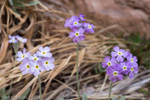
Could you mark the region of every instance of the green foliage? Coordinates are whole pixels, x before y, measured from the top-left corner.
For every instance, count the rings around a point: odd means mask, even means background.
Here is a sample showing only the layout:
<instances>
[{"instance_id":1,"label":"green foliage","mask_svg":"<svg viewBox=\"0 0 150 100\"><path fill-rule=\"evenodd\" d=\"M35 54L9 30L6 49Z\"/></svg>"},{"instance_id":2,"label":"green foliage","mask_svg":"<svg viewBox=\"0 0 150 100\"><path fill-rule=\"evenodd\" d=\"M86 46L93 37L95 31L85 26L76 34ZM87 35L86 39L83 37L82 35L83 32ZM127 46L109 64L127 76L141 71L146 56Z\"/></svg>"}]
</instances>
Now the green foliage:
<instances>
[{"instance_id":1,"label":"green foliage","mask_svg":"<svg viewBox=\"0 0 150 100\"><path fill-rule=\"evenodd\" d=\"M88 100L87 95L84 93L83 92L82 99L83 100Z\"/></svg>"},{"instance_id":2,"label":"green foliage","mask_svg":"<svg viewBox=\"0 0 150 100\"><path fill-rule=\"evenodd\" d=\"M94 69L96 74L102 73L106 71L104 70L106 69L102 68L102 63L99 63L99 65L98 63Z\"/></svg>"},{"instance_id":3,"label":"green foliage","mask_svg":"<svg viewBox=\"0 0 150 100\"><path fill-rule=\"evenodd\" d=\"M26 99L28 95L30 92L30 88L28 88L26 92L22 93L24 94L17 100L22 100Z\"/></svg>"},{"instance_id":4,"label":"green foliage","mask_svg":"<svg viewBox=\"0 0 150 100\"><path fill-rule=\"evenodd\" d=\"M143 88L142 88L138 90L139 92L144 94L145 96L149 97L150 95L150 85L145 88L147 89Z\"/></svg>"},{"instance_id":5,"label":"green foliage","mask_svg":"<svg viewBox=\"0 0 150 100\"><path fill-rule=\"evenodd\" d=\"M140 34L132 34L128 39L128 41L138 44L139 45L134 45L130 44L129 47L131 49L131 53L136 56L137 56L139 65L143 65L148 68L150 68L150 55L149 57L150 53L150 41L145 39L145 37L140 37Z\"/></svg>"},{"instance_id":6,"label":"green foliage","mask_svg":"<svg viewBox=\"0 0 150 100\"><path fill-rule=\"evenodd\" d=\"M4 88L0 90L0 95L2 96L1 99L2 100L9 100L8 92L4 89L6 88Z\"/></svg>"},{"instance_id":7,"label":"green foliage","mask_svg":"<svg viewBox=\"0 0 150 100\"><path fill-rule=\"evenodd\" d=\"M65 100L63 98L59 98L58 100Z\"/></svg>"},{"instance_id":8,"label":"green foliage","mask_svg":"<svg viewBox=\"0 0 150 100\"><path fill-rule=\"evenodd\" d=\"M39 1L32 1L28 3L25 2L25 0L9 0L11 6L17 7L21 7L24 8L26 6L34 6L38 4L39 3L41 2Z\"/></svg>"},{"instance_id":9,"label":"green foliage","mask_svg":"<svg viewBox=\"0 0 150 100\"><path fill-rule=\"evenodd\" d=\"M116 100L116 96L113 96L112 100Z\"/></svg>"},{"instance_id":10,"label":"green foliage","mask_svg":"<svg viewBox=\"0 0 150 100\"><path fill-rule=\"evenodd\" d=\"M112 100L127 100L125 98L125 96L123 96L118 99L115 97L117 96L113 96Z\"/></svg>"},{"instance_id":11,"label":"green foliage","mask_svg":"<svg viewBox=\"0 0 150 100\"><path fill-rule=\"evenodd\" d=\"M119 97L119 100L125 100L125 97L123 95L120 99Z\"/></svg>"}]
</instances>

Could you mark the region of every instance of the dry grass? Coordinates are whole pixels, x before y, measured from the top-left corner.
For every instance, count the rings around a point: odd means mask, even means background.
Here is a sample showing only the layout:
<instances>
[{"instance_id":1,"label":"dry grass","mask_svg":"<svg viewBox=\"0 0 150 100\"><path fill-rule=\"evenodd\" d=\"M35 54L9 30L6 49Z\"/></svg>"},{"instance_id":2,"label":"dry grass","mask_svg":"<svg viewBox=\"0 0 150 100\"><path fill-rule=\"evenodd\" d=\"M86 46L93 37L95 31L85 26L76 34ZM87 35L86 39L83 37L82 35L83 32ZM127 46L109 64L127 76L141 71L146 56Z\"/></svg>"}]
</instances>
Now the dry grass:
<instances>
[{"instance_id":1,"label":"dry grass","mask_svg":"<svg viewBox=\"0 0 150 100\"><path fill-rule=\"evenodd\" d=\"M46 71L41 73L42 85L42 91L44 100L53 100L60 97L64 97L69 100L76 100L77 93L76 92L76 80L75 76L76 56L76 45L68 36L69 30L64 27L64 20L73 14L68 13L70 10L64 12L62 8L58 10L52 7L47 4L40 3L35 6L20 8L10 7L8 0L2 0L0 3L0 29L2 30L0 38L1 38L0 43L1 47L0 54L0 89L7 88L12 84L11 95L16 97L12 100L17 100L28 88L32 88L28 97L31 98L34 96L38 95L38 85L37 78L29 74L23 76L20 70L18 62L14 60L15 56L11 44L8 44L8 35L20 34L28 39L28 41L25 45L21 45L21 49L22 48L26 47L29 51L33 53L37 51L39 45L44 46L50 46L53 55L55 59L55 64L56 66L54 70L46 72ZM85 41L81 42L79 46L79 56L80 78L80 83L81 93L85 92L88 94L88 98L92 100L107 99L108 95L109 82L107 76L104 77L103 73L97 74L97 76L94 72L94 68L101 62L102 62L104 57L109 54L109 50L116 44L125 49L127 44L132 44L124 40L113 37L108 37L100 33L104 32L108 32L112 28L118 28L112 25L107 28L103 28L95 22L89 19L86 19L95 25L95 34L86 34L86 38ZM136 90L147 84L150 80L150 70L141 70L142 72L136 76L133 80L127 78L120 82L116 82L113 86L112 92L118 97L125 95L129 99L135 99L144 98L143 94L136 92ZM16 9L21 16L20 16L13 10ZM13 79L13 82L10 81Z\"/></svg>"}]
</instances>

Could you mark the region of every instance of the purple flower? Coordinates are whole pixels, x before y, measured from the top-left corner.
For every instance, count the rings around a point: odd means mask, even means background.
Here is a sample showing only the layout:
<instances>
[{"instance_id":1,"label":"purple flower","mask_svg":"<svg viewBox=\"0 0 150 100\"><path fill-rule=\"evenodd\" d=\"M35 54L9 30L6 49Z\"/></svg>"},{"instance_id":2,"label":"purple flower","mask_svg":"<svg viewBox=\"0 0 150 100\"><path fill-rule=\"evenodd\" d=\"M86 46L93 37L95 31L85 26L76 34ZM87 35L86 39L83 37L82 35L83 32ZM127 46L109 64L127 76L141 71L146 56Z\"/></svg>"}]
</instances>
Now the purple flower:
<instances>
[{"instance_id":1,"label":"purple flower","mask_svg":"<svg viewBox=\"0 0 150 100\"><path fill-rule=\"evenodd\" d=\"M127 61L133 64L133 66L137 67L138 66L137 61L137 57L132 55L133 54L129 54L128 58L127 56Z\"/></svg>"},{"instance_id":2,"label":"purple flower","mask_svg":"<svg viewBox=\"0 0 150 100\"><path fill-rule=\"evenodd\" d=\"M9 42L10 43L17 43L19 41L17 41L15 36L13 36L9 35L9 39L10 37Z\"/></svg>"},{"instance_id":3,"label":"purple flower","mask_svg":"<svg viewBox=\"0 0 150 100\"><path fill-rule=\"evenodd\" d=\"M44 47L44 49L41 45L39 48L39 51L37 51L37 54L42 57L52 57L52 54L50 52L50 48L48 47Z\"/></svg>"},{"instance_id":4,"label":"purple flower","mask_svg":"<svg viewBox=\"0 0 150 100\"><path fill-rule=\"evenodd\" d=\"M31 68L32 75L33 74L36 76L38 76L40 72L44 71L45 70L41 62L42 61L32 61L30 62Z\"/></svg>"},{"instance_id":5,"label":"purple flower","mask_svg":"<svg viewBox=\"0 0 150 100\"><path fill-rule=\"evenodd\" d=\"M69 37L72 38L73 38L73 42L75 43L79 43L78 42L85 39L84 30L83 28L78 28L80 29L74 29L74 31L69 33Z\"/></svg>"},{"instance_id":6,"label":"purple flower","mask_svg":"<svg viewBox=\"0 0 150 100\"><path fill-rule=\"evenodd\" d=\"M84 16L83 14L78 15L80 16L80 20L83 21L85 21Z\"/></svg>"},{"instance_id":7,"label":"purple flower","mask_svg":"<svg viewBox=\"0 0 150 100\"><path fill-rule=\"evenodd\" d=\"M104 68L112 66L114 66L114 65L116 61L117 60L113 57L112 56L111 60L109 56L107 56L104 58L104 62L102 64L103 69Z\"/></svg>"},{"instance_id":8,"label":"purple flower","mask_svg":"<svg viewBox=\"0 0 150 100\"><path fill-rule=\"evenodd\" d=\"M79 18L75 16L71 16L73 17L69 18L65 21L65 25L63 26L67 27L71 27L70 26L73 20L74 20Z\"/></svg>"},{"instance_id":9,"label":"purple flower","mask_svg":"<svg viewBox=\"0 0 150 100\"><path fill-rule=\"evenodd\" d=\"M31 73L30 67L31 67L29 63L30 61L26 58L25 60L24 58L22 65L21 63L19 67L22 72L23 76L24 75L28 73L32 74Z\"/></svg>"},{"instance_id":10,"label":"purple flower","mask_svg":"<svg viewBox=\"0 0 150 100\"><path fill-rule=\"evenodd\" d=\"M17 58L18 56L17 61L20 62L26 58L27 58L32 54L30 52L26 52L26 49L24 47L23 52L19 51L17 53Z\"/></svg>"},{"instance_id":11,"label":"purple flower","mask_svg":"<svg viewBox=\"0 0 150 100\"><path fill-rule=\"evenodd\" d=\"M90 33L94 33L94 25L89 23L84 23L85 32L87 33L92 32Z\"/></svg>"},{"instance_id":12,"label":"purple flower","mask_svg":"<svg viewBox=\"0 0 150 100\"><path fill-rule=\"evenodd\" d=\"M115 82L118 80L120 81L123 80L123 75L122 75L120 70L121 70L119 66L118 65L117 63L116 66L113 66L110 68L109 69L107 72L107 75L110 76L110 81Z\"/></svg>"},{"instance_id":13,"label":"purple flower","mask_svg":"<svg viewBox=\"0 0 150 100\"><path fill-rule=\"evenodd\" d=\"M127 56L127 52L122 49L121 49L117 46L116 45L113 49L115 50L111 52L111 56L114 57L118 57L115 59L119 62L123 62L124 60L124 58L122 58ZM115 52L114 53L114 51L115 51Z\"/></svg>"},{"instance_id":14,"label":"purple flower","mask_svg":"<svg viewBox=\"0 0 150 100\"><path fill-rule=\"evenodd\" d=\"M130 66L129 78L131 79L135 76L133 75L138 73L138 66Z\"/></svg>"},{"instance_id":15,"label":"purple flower","mask_svg":"<svg viewBox=\"0 0 150 100\"><path fill-rule=\"evenodd\" d=\"M22 43L26 43L27 41L27 39L25 38L19 37L21 36L16 36L16 37L18 40L19 41Z\"/></svg>"},{"instance_id":16,"label":"purple flower","mask_svg":"<svg viewBox=\"0 0 150 100\"><path fill-rule=\"evenodd\" d=\"M43 58L42 63L46 71L48 71L54 69L55 65L53 64L54 60L54 58L52 57L50 58Z\"/></svg>"},{"instance_id":17,"label":"purple flower","mask_svg":"<svg viewBox=\"0 0 150 100\"><path fill-rule=\"evenodd\" d=\"M80 20L81 19L78 18L74 19L71 23L70 28L73 28L71 29L76 28L77 28L81 26L83 24L79 22Z\"/></svg>"},{"instance_id":18,"label":"purple flower","mask_svg":"<svg viewBox=\"0 0 150 100\"><path fill-rule=\"evenodd\" d=\"M130 65L132 64L129 63L124 62L120 63L119 67L120 66L122 70L122 74L128 75L126 74L128 74L130 70Z\"/></svg>"},{"instance_id":19,"label":"purple flower","mask_svg":"<svg viewBox=\"0 0 150 100\"><path fill-rule=\"evenodd\" d=\"M38 53L34 53L32 57L31 55L29 58L31 60L38 61L43 59L36 54Z\"/></svg>"}]
</instances>

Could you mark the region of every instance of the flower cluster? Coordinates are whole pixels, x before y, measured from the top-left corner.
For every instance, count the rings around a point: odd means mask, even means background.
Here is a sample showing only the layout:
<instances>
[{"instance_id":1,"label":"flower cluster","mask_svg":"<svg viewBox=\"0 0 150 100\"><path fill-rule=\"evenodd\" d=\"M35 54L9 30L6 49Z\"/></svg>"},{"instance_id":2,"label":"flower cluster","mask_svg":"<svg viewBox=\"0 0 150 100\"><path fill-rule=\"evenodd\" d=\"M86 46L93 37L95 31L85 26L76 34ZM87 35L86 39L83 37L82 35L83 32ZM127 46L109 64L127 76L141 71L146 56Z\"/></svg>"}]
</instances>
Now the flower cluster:
<instances>
[{"instance_id":1,"label":"flower cluster","mask_svg":"<svg viewBox=\"0 0 150 100\"><path fill-rule=\"evenodd\" d=\"M39 51L38 51L32 55L31 54L30 52L26 52L26 50L24 47L23 52L19 51L18 50L17 57L17 61L19 62L23 62L20 65L20 69L22 70L22 74L28 74L26 73L34 74L35 76L39 75L39 73L46 70L47 71L51 70L56 66L52 63L54 63L54 58L53 58L51 53L50 52L50 48L48 47L44 47L44 49L42 46L39 47Z\"/></svg>"},{"instance_id":2,"label":"flower cluster","mask_svg":"<svg viewBox=\"0 0 150 100\"><path fill-rule=\"evenodd\" d=\"M69 37L72 38L73 38L73 42L75 43L79 43L78 42L85 39L85 37L84 32L89 33L94 33L94 25L89 23L82 23L82 21L85 21L84 16L83 14L80 14L78 18L77 16L72 16L72 17L67 19L65 22L65 27L70 27L72 30L73 31L69 33Z\"/></svg>"},{"instance_id":3,"label":"flower cluster","mask_svg":"<svg viewBox=\"0 0 150 100\"><path fill-rule=\"evenodd\" d=\"M9 43L19 43L17 42L26 43L27 41L27 39L19 36L20 35L13 36L9 35Z\"/></svg>"},{"instance_id":4,"label":"flower cluster","mask_svg":"<svg viewBox=\"0 0 150 100\"><path fill-rule=\"evenodd\" d=\"M135 76L133 75L138 73L138 70L137 57L132 55L131 53L122 49L121 49L117 46L112 49L115 50L111 52L111 56L112 56L111 58L108 56L104 58L104 62L102 63L102 67L105 68L106 68L106 72L109 77L110 75L110 79L112 82L116 82L118 79L119 81L123 80L123 78L124 76L129 74L129 76L131 79Z\"/></svg>"}]
</instances>

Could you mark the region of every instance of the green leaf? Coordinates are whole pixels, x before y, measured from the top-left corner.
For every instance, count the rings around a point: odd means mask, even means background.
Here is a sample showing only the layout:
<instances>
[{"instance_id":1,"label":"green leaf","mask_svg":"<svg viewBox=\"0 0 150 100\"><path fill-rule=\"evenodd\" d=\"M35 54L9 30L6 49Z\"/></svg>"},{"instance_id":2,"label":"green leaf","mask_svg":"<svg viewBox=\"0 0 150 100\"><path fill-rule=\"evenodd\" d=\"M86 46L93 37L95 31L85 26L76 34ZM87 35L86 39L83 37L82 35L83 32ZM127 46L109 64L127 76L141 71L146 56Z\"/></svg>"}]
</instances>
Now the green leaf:
<instances>
[{"instance_id":1,"label":"green leaf","mask_svg":"<svg viewBox=\"0 0 150 100\"><path fill-rule=\"evenodd\" d=\"M119 100L125 100L125 96L121 96L123 97L119 98Z\"/></svg>"},{"instance_id":2,"label":"green leaf","mask_svg":"<svg viewBox=\"0 0 150 100\"><path fill-rule=\"evenodd\" d=\"M112 100L116 100L116 96L113 96Z\"/></svg>"},{"instance_id":3,"label":"green leaf","mask_svg":"<svg viewBox=\"0 0 150 100\"><path fill-rule=\"evenodd\" d=\"M10 98L11 97L6 94L8 94L6 90L4 89L6 88L4 88L0 90L0 95L2 96L1 99L2 100L9 100Z\"/></svg>"},{"instance_id":4,"label":"green leaf","mask_svg":"<svg viewBox=\"0 0 150 100\"><path fill-rule=\"evenodd\" d=\"M9 0L10 5L13 6L13 1L11 0Z\"/></svg>"},{"instance_id":5,"label":"green leaf","mask_svg":"<svg viewBox=\"0 0 150 100\"><path fill-rule=\"evenodd\" d=\"M82 99L83 100L88 100L87 97L88 96L84 93L83 92Z\"/></svg>"},{"instance_id":6,"label":"green leaf","mask_svg":"<svg viewBox=\"0 0 150 100\"><path fill-rule=\"evenodd\" d=\"M65 100L63 98L59 98L58 100Z\"/></svg>"},{"instance_id":7,"label":"green leaf","mask_svg":"<svg viewBox=\"0 0 150 100\"><path fill-rule=\"evenodd\" d=\"M28 88L26 92L22 93L24 94L17 100L22 100L27 99L27 96L30 92L30 88Z\"/></svg>"},{"instance_id":8,"label":"green leaf","mask_svg":"<svg viewBox=\"0 0 150 100\"><path fill-rule=\"evenodd\" d=\"M34 6L38 4L39 3L41 2L39 1L32 1L26 5L30 6Z\"/></svg>"}]
</instances>

